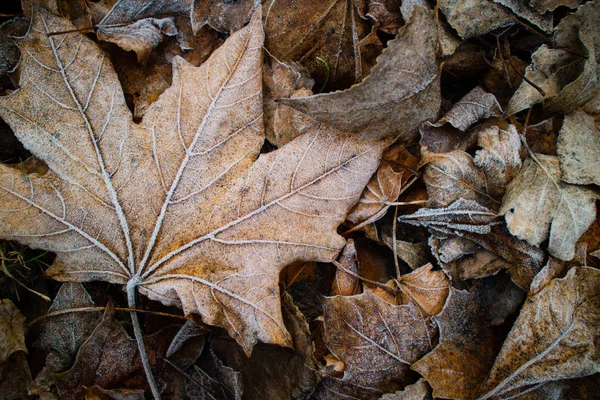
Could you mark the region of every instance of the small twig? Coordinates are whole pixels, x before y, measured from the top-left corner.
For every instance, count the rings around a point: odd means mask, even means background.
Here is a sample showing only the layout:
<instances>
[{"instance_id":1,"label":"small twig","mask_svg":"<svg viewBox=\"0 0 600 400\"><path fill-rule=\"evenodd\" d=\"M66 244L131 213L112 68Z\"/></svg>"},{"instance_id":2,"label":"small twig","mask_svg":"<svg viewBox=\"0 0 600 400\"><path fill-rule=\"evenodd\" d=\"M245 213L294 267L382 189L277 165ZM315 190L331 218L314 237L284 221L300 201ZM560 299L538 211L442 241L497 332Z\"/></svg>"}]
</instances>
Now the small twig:
<instances>
[{"instance_id":1,"label":"small twig","mask_svg":"<svg viewBox=\"0 0 600 400\"><path fill-rule=\"evenodd\" d=\"M373 285L387 291L395 296L399 293L399 290L395 290L392 288L382 283L365 278L347 269L343 265L336 261L331 261L335 266L343 271L348 274L356 278Z\"/></svg>"},{"instance_id":2,"label":"small twig","mask_svg":"<svg viewBox=\"0 0 600 400\"><path fill-rule=\"evenodd\" d=\"M210 390L210 389L205 386L201 383L196 380L190 375L180 368L175 364L168 359L167 358L163 358L163 360L186 378L199 387L205 391L211 399L216 400L213 393Z\"/></svg>"},{"instance_id":3,"label":"small twig","mask_svg":"<svg viewBox=\"0 0 600 400\"><path fill-rule=\"evenodd\" d=\"M546 42L550 44L551 40L543 34L528 24L523 21L522 21L513 15L511 15L511 18L516 22L524 27L528 30L536 35Z\"/></svg>"},{"instance_id":4,"label":"small twig","mask_svg":"<svg viewBox=\"0 0 600 400\"><path fill-rule=\"evenodd\" d=\"M0 13L0 17L5 18L9 18L21 16L24 14L14 13L16 14L4 13Z\"/></svg>"},{"instance_id":5,"label":"small twig","mask_svg":"<svg viewBox=\"0 0 600 400\"><path fill-rule=\"evenodd\" d=\"M537 90L541 95L545 97L547 95L546 94L542 88L541 88L529 79L523 74L513 65L511 60L509 59L508 58L508 63L519 76L525 81Z\"/></svg>"}]
</instances>

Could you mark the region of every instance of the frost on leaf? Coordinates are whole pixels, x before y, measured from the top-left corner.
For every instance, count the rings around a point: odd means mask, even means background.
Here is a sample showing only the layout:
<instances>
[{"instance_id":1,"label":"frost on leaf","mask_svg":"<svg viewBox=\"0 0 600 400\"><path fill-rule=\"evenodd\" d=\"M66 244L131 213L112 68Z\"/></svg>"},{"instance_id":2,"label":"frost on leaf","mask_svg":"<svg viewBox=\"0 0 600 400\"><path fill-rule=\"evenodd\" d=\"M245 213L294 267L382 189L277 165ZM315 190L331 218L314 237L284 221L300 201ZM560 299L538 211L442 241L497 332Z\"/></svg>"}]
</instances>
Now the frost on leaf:
<instances>
[{"instance_id":1,"label":"frost on leaf","mask_svg":"<svg viewBox=\"0 0 600 400\"><path fill-rule=\"evenodd\" d=\"M548 249L551 255L562 260L568 261L574 257L575 247L576 242L592 223L596 215L596 209L595 202L597 195L588 188L567 184L560 181L561 177L558 158L538 154L535 161L531 158L526 161L518 176L509 184L499 214L505 216L508 228L512 234L534 246L538 246L549 237Z\"/></svg>"},{"instance_id":2,"label":"frost on leaf","mask_svg":"<svg viewBox=\"0 0 600 400\"><path fill-rule=\"evenodd\" d=\"M58 253L48 274L56 279L70 281L102 280L135 287L156 301L181 306L186 314L199 313L208 324L224 326L249 354L256 340L290 346L290 337L282 322L278 285L279 270L297 260L333 261L345 243L335 230L357 200L377 166L383 147L378 143L365 143L322 124L275 152L257 158L264 139L262 117L262 56L263 36L260 11L256 13L249 25L231 36L207 61L197 68L177 57L173 63L173 85L149 108L140 125L133 124L115 72L102 51L82 34L50 35L46 33L74 29L67 21L37 8L29 35L19 43L23 52L21 88L9 96L0 98L0 113L26 147L52 169L44 175L26 174L0 164L0 237Z\"/></svg>"},{"instance_id":3,"label":"frost on leaf","mask_svg":"<svg viewBox=\"0 0 600 400\"><path fill-rule=\"evenodd\" d=\"M592 184L600 185L600 131L593 117L581 111L577 111L565 116L561 130L558 138L557 149L563 180L568 183L585 185Z\"/></svg>"}]
</instances>

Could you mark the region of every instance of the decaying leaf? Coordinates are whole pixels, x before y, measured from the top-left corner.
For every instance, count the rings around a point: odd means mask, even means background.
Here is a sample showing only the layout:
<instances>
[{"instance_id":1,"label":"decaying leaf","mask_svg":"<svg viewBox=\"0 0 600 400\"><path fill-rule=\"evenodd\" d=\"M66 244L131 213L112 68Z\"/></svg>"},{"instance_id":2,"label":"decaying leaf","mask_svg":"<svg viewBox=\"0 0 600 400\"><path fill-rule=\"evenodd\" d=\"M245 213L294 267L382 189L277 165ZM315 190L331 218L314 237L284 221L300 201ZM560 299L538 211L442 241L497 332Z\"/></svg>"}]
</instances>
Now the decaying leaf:
<instances>
[{"instance_id":1,"label":"decaying leaf","mask_svg":"<svg viewBox=\"0 0 600 400\"><path fill-rule=\"evenodd\" d=\"M264 4L265 45L270 54L282 61L296 61L306 67L312 77L321 85L328 81L326 87L330 90L344 88L361 81L371 67L371 63L380 51L377 37L371 30L368 23L360 18L353 0L330 0L315 2L311 0L266 0Z\"/></svg>"},{"instance_id":2,"label":"decaying leaf","mask_svg":"<svg viewBox=\"0 0 600 400\"><path fill-rule=\"evenodd\" d=\"M429 315L436 315L442 310L449 292L450 283L443 271L432 271L433 265L427 264L410 273L402 276L398 279L398 285L405 299L409 301L413 301L418 305Z\"/></svg>"},{"instance_id":3,"label":"decaying leaf","mask_svg":"<svg viewBox=\"0 0 600 400\"><path fill-rule=\"evenodd\" d=\"M563 124L558 139L557 146L557 150L563 181L574 184L582 184L582 185L593 184L600 185L600 131L595 122L594 118L581 111L576 111L564 117Z\"/></svg>"},{"instance_id":4,"label":"decaying leaf","mask_svg":"<svg viewBox=\"0 0 600 400\"><path fill-rule=\"evenodd\" d=\"M235 1L227 0L192 0L191 13L191 22L194 33L197 33L203 26L207 24L216 30L223 32L233 32L239 30L249 21L252 14L261 2L260 0L239 0Z\"/></svg>"},{"instance_id":5,"label":"decaying leaf","mask_svg":"<svg viewBox=\"0 0 600 400\"><path fill-rule=\"evenodd\" d=\"M25 18L15 18L0 25L0 75L5 74L9 74L15 72L21 58L21 53L16 43L14 42L13 37L23 36L26 32L30 22Z\"/></svg>"},{"instance_id":6,"label":"decaying leaf","mask_svg":"<svg viewBox=\"0 0 600 400\"><path fill-rule=\"evenodd\" d=\"M530 6L538 10L539 12L544 13L548 11L554 11L557 7L564 6L571 8L575 8L583 1L579 0L530 0L529 2Z\"/></svg>"},{"instance_id":7,"label":"decaying leaf","mask_svg":"<svg viewBox=\"0 0 600 400\"><path fill-rule=\"evenodd\" d=\"M88 400L144 400L145 398L143 390L139 389L135 389L107 390L102 388L98 386L94 386L86 388L85 393L85 399Z\"/></svg>"},{"instance_id":8,"label":"decaying leaf","mask_svg":"<svg viewBox=\"0 0 600 400\"><path fill-rule=\"evenodd\" d=\"M8 358L14 353L20 351L27 353L27 348L25 344L25 318L14 304L8 299L2 299L0 302L0 364L5 363Z\"/></svg>"},{"instance_id":9,"label":"decaying leaf","mask_svg":"<svg viewBox=\"0 0 600 400\"><path fill-rule=\"evenodd\" d=\"M0 215L0 236L57 253L56 260L47 273L56 279L71 281L103 280L128 286L130 301L137 286L143 294L167 304L181 306L186 313L200 313L206 323L225 327L249 355L256 341L291 346L290 337L282 322L278 286L279 271L296 260L331 262L346 243L335 231L359 197L378 164L383 144L364 141L322 125L280 149L257 158L263 141L262 114L262 25L259 11L248 26L235 33L198 68L177 57L174 61L173 85L150 107L140 125L133 124L114 71L98 47L83 35L47 36L47 30L70 30L73 25L38 8L28 37L19 43L24 51L22 87L11 95L0 99L0 112L26 147L53 169L43 176L26 175L6 166L0 166L0 192L4 198Z\"/></svg>"},{"instance_id":10,"label":"decaying leaf","mask_svg":"<svg viewBox=\"0 0 600 400\"><path fill-rule=\"evenodd\" d=\"M530 6L531 0L493 0L493 1L506 7L512 11L517 16L530 22L546 32L550 32L553 27L553 17L551 13L542 13Z\"/></svg>"},{"instance_id":11,"label":"decaying leaf","mask_svg":"<svg viewBox=\"0 0 600 400\"><path fill-rule=\"evenodd\" d=\"M15 353L14 353L4 362L0 364L0 397L4 400L18 400L27 398L28 390L27 390L32 378L26 355L20 351Z\"/></svg>"},{"instance_id":12,"label":"decaying leaf","mask_svg":"<svg viewBox=\"0 0 600 400\"><path fill-rule=\"evenodd\" d=\"M433 396L450 399L474 399L477 394L477 390L492 364L494 355L492 333L484 318L477 291L471 293L452 288L442 312L433 319L438 323L440 331L439 344L430 352L413 365L412 369L424 376L433 388Z\"/></svg>"},{"instance_id":13,"label":"decaying leaf","mask_svg":"<svg viewBox=\"0 0 600 400\"><path fill-rule=\"evenodd\" d=\"M483 170L487 178L487 187L490 193L498 198L503 196L505 192L507 184L517 175L521 168L522 164L522 149L520 137L514 125L510 125L505 131L496 126L479 131L478 136L478 144L482 149L477 151L474 160L475 164Z\"/></svg>"},{"instance_id":14,"label":"decaying leaf","mask_svg":"<svg viewBox=\"0 0 600 400\"><path fill-rule=\"evenodd\" d=\"M394 393L386 394L379 399L382 400L425 400L430 392L430 387L425 379L421 378L416 383L406 386L405 390L398 391Z\"/></svg>"},{"instance_id":15,"label":"decaying leaf","mask_svg":"<svg viewBox=\"0 0 600 400\"><path fill-rule=\"evenodd\" d=\"M331 377L325 379L319 389L318 396L331 399L346 398L343 393L361 398L368 398L380 396L384 393L397 390L398 384L402 383L410 365L431 349L431 332L414 305L392 305L374 294L367 288L363 294L348 297L338 296L325 298L323 308L325 319L325 342L330 351L345 364L344 377L340 379Z\"/></svg>"},{"instance_id":16,"label":"decaying leaf","mask_svg":"<svg viewBox=\"0 0 600 400\"><path fill-rule=\"evenodd\" d=\"M527 159L519 174L508 186L499 215L505 215L508 228L512 234L534 246L538 246L549 237L548 251L555 257L567 261L573 258L576 242L592 223L596 216L596 208L595 203L597 195L589 189L560 182L561 176L558 158L537 154L536 161L531 158Z\"/></svg>"},{"instance_id":17,"label":"decaying leaf","mask_svg":"<svg viewBox=\"0 0 600 400\"><path fill-rule=\"evenodd\" d=\"M68 369L72 366L78 351L80 347L97 325L102 315L100 311L90 312L79 312L75 311L48 317L44 321L40 335L38 346L49 352L46 362L49 369L53 372L60 372ZM71 309L90 307L95 305L85 288L79 283L63 283L47 313L56 313Z\"/></svg>"},{"instance_id":18,"label":"decaying leaf","mask_svg":"<svg viewBox=\"0 0 600 400\"><path fill-rule=\"evenodd\" d=\"M374 22L377 29L391 34L395 34L399 28L403 25L402 16L400 11L401 1L399 0L356 0L357 9L360 15L364 19L372 19Z\"/></svg>"},{"instance_id":19,"label":"decaying leaf","mask_svg":"<svg viewBox=\"0 0 600 400\"><path fill-rule=\"evenodd\" d=\"M332 285L331 295L351 296L360 293L360 283L357 277L359 272L358 267L358 262L356 252L356 248L352 239L349 239L341 254L338 262L344 269L338 268ZM353 275L346 271L350 271Z\"/></svg>"},{"instance_id":20,"label":"decaying leaf","mask_svg":"<svg viewBox=\"0 0 600 400\"><path fill-rule=\"evenodd\" d=\"M598 361L598 334L600 330L599 299L600 271L586 267L576 267L571 269L565 278L554 280L538 293L529 297L523 307L519 316L507 338L481 391L481 399L504 397L517 394L536 384L561 379L581 377L598 372L600 368Z\"/></svg>"},{"instance_id":21,"label":"decaying leaf","mask_svg":"<svg viewBox=\"0 0 600 400\"><path fill-rule=\"evenodd\" d=\"M477 86L455 104L452 107L435 125L440 126L445 123L449 123L456 128L462 131L466 130L472 125L481 119L492 117L498 117L502 114L502 110L495 96L482 90L481 87Z\"/></svg>"},{"instance_id":22,"label":"decaying leaf","mask_svg":"<svg viewBox=\"0 0 600 400\"><path fill-rule=\"evenodd\" d=\"M457 32L461 38L466 39L487 33L497 28L504 27L510 25L515 22L511 18L509 12L499 5L489 0L440 0L439 5L440 9L445 16L449 23Z\"/></svg>"},{"instance_id":23,"label":"decaying leaf","mask_svg":"<svg viewBox=\"0 0 600 400\"><path fill-rule=\"evenodd\" d=\"M88 1L84 0L22 0L21 3L24 15L28 18L31 16L34 8L39 5L56 14L69 19L77 28L82 29L86 28L91 30L92 26L92 15Z\"/></svg>"},{"instance_id":24,"label":"decaying leaf","mask_svg":"<svg viewBox=\"0 0 600 400\"><path fill-rule=\"evenodd\" d=\"M387 47L379 58L377 64L362 82L344 91L291 99L281 99L282 102L310 115L319 121L329 124L344 131L358 132L371 140L386 137L399 137L406 142L417 137L417 129L421 122L436 118L441 101L440 90L440 73L437 58L437 32L433 14L422 7L417 7L406 25L398 31L396 38L388 43Z\"/></svg>"}]
</instances>

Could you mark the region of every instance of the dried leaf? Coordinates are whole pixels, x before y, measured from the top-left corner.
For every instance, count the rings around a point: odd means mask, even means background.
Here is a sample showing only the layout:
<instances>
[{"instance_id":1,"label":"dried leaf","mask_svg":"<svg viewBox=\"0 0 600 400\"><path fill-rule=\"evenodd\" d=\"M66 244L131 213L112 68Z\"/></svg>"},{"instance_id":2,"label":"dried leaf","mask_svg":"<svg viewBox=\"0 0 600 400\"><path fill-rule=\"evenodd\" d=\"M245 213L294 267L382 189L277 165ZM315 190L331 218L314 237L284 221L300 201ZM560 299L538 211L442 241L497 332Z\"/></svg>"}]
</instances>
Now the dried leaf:
<instances>
[{"instance_id":1,"label":"dried leaf","mask_svg":"<svg viewBox=\"0 0 600 400\"><path fill-rule=\"evenodd\" d=\"M517 16L530 22L546 32L552 31L553 25L553 17L552 13L541 13L530 5L531 0L493 0L493 1L506 7L512 11Z\"/></svg>"},{"instance_id":2,"label":"dried leaf","mask_svg":"<svg viewBox=\"0 0 600 400\"><path fill-rule=\"evenodd\" d=\"M472 200L488 208L496 208L500 205L488 192L485 174L474 162L472 157L467 152L455 150L448 153L428 155L426 160L431 160L424 170L423 179L426 186L429 197L428 205L435 207L445 207L461 198L467 200Z\"/></svg>"},{"instance_id":3,"label":"dried leaf","mask_svg":"<svg viewBox=\"0 0 600 400\"><path fill-rule=\"evenodd\" d=\"M477 142L477 136L474 131L463 132L450 125L445 124L440 126L429 122L425 122L420 126L419 131L421 135L420 143L421 147L421 152L426 161L431 154L441 154L448 153L454 150L461 151L465 151Z\"/></svg>"},{"instance_id":4,"label":"dried leaf","mask_svg":"<svg viewBox=\"0 0 600 400\"><path fill-rule=\"evenodd\" d=\"M421 378L416 383L409 385L403 390L388 394L383 395L379 400L426 400L430 392L430 387L425 379Z\"/></svg>"},{"instance_id":5,"label":"dried leaf","mask_svg":"<svg viewBox=\"0 0 600 400\"><path fill-rule=\"evenodd\" d=\"M23 10L23 14L28 18L31 16L34 8L39 5L56 14L67 18L79 29L85 28L90 29L93 25L92 20L92 16L88 1L84 0L22 0L21 2Z\"/></svg>"},{"instance_id":6,"label":"dried leaf","mask_svg":"<svg viewBox=\"0 0 600 400\"><path fill-rule=\"evenodd\" d=\"M204 349L205 341L205 337L209 330L189 319L179 330L171 342L166 352L166 356L171 361L178 365L183 370L185 370L193 364L194 364Z\"/></svg>"},{"instance_id":7,"label":"dried leaf","mask_svg":"<svg viewBox=\"0 0 600 400\"><path fill-rule=\"evenodd\" d=\"M440 126L446 123L449 123L456 128L465 132L468 128L479 120L491 117L498 117L502 114L502 110L495 96L482 90L481 87L477 86L455 104L452 107L434 126Z\"/></svg>"},{"instance_id":8,"label":"dried leaf","mask_svg":"<svg viewBox=\"0 0 600 400\"><path fill-rule=\"evenodd\" d=\"M454 28L462 39L467 39L485 34L495 29L513 24L514 22L511 18L509 13L502 7L494 3L490 0L440 0L439 7L451 26Z\"/></svg>"},{"instance_id":9,"label":"dried leaf","mask_svg":"<svg viewBox=\"0 0 600 400\"><path fill-rule=\"evenodd\" d=\"M398 30L403 24L402 16L400 12L400 0L355 0L354 2L356 5L360 16L364 19L372 19L377 29L390 34L396 34Z\"/></svg>"},{"instance_id":10,"label":"dried leaf","mask_svg":"<svg viewBox=\"0 0 600 400\"><path fill-rule=\"evenodd\" d=\"M600 323L598 293L600 289L600 271L585 267L577 267L570 270L564 279L556 279L538 293L529 297L506 340L490 374L482 388L480 398L484 399L517 394L525 390L532 385L559 379L582 377L599 371L597 342Z\"/></svg>"},{"instance_id":11,"label":"dried leaf","mask_svg":"<svg viewBox=\"0 0 600 400\"><path fill-rule=\"evenodd\" d=\"M240 0L236 1L226 0L193 0L191 10L191 22L194 33L197 33L203 26L207 24L217 31L224 32L233 32L242 28L250 19L253 13L260 4L260 0Z\"/></svg>"},{"instance_id":12,"label":"dried leaf","mask_svg":"<svg viewBox=\"0 0 600 400\"><path fill-rule=\"evenodd\" d=\"M440 314L433 319L439 324L440 334L439 344L430 352L413 365L412 369L424 376L433 388L433 398L439 397L451 399L474 399L481 381L485 378L493 362L494 353L492 333L484 318L483 310L480 305L478 292L469 293L452 288L445 306Z\"/></svg>"},{"instance_id":13,"label":"dried leaf","mask_svg":"<svg viewBox=\"0 0 600 400\"><path fill-rule=\"evenodd\" d=\"M398 280L399 287L403 294L409 301L413 301L423 309L428 315L436 315L441 311L446 301L448 295L450 283L446 275L441 271L432 271L433 266L429 263L419 268L408 274L402 275Z\"/></svg>"},{"instance_id":14,"label":"dried leaf","mask_svg":"<svg viewBox=\"0 0 600 400\"><path fill-rule=\"evenodd\" d=\"M514 125L509 125L508 129L502 130L496 126L479 131L478 136L479 137L478 144L482 149L477 151L474 160L475 164L483 170L487 178L487 187L491 195L498 197L502 197L505 193L507 184L517 175L522 166L522 149L520 137Z\"/></svg>"},{"instance_id":15,"label":"dried leaf","mask_svg":"<svg viewBox=\"0 0 600 400\"><path fill-rule=\"evenodd\" d=\"M433 14L422 7L417 7L406 25L398 31L396 38L388 43L388 46L379 58L377 64L362 82L344 91L291 99L284 99L280 101L310 115L319 121L329 124L344 131L358 132L362 135L374 139L388 137L400 137L403 142L416 138L418 127L422 121L436 118L440 104L440 73L437 58L437 32Z\"/></svg>"},{"instance_id":16,"label":"dried leaf","mask_svg":"<svg viewBox=\"0 0 600 400\"><path fill-rule=\"evenodd\" d=\"M262 28L259 12L247 27L235 33L198 68L177 57L174 62L173 85L148 110L141 125L133 125L115 74L98 48L83 35L70 34L61 39L58 50L55 36L46 36L45 26L68 31L72 25L38 9L28 38L21 42L25 54L22 87L11 95L0 99L0 114L11 124L20 140L54 170L43 176L26 176L8 167L0 166L0 190L4 193L0 223L0 236L57 252L57 258L47 273L56 279L72 281L102 280L138 288L141 292L164 303L181 306L186 314L200 313L206 323L225 327L249 354L256 341L290 346L291 342L281 318L278 286L279 270L297 260L331 262L346 243L336 232L378 165L382 143L366 143L322 125L274 152L258 157L263 140L262 117Z\"/></svg>"},{"instance_id":17,"label":"dried leaf","mask_svg":"<svg viewBox=\"0 0 600 400\"><path fill-rule=\"evenodd\" d=\"M371 67L371 62L381 50L381 45L370 46L364 42L375 39L378 43L377 36L372 34L368 23L359 17L353 0L330 0L315 2L311 0L266 0L264 4L265 45L270 54L282 61L297 61L305 67L320 86L327 82L326 89L333 90L344 88L361 81Z\"/></svg>"},{"instance_id":18,"label":"dried leaf","mask_svg":"<svg viewBox=\"0 0 600 400\"><path fill-rule=\"evenodd\" d=\"M581 0L530 0L529 3L530 6L536 9L541 13L544 13L548 11L554 11L557 7L564 6L572 9L577 7L581 2Z\"/></svg>"},{"instance_id":19,"label":"dried leaf","mask_svg":"<svg viewBox=\"0 0 600 400\"><path fill-rule=\"evenodd\" d=\"M37 346L49 352L46 360L47 366L52 372L60 372L68 369L72 366L78 351L80 347L97 325L103 314L98 311L93 312L68 312L48 317L44 321ZM55 313L78 308L91 307L95 305L85 288L80 283L63 283L47 313Z\"/></svg>"},{"instance_id":20,"label":"dried leaf","mask_svg":"<svg viewBox=\"0 0 600 400\"><path fill-rule=\"evenodd\" d=\"M5 363L12 354L19 351L28 352L25 343L25 318L17 307L8 299L2 299L0 302L0 364Z\"/></svg>"},{"instance_id":21,"label":"dried leaf","mask_svg":"<svg viewBox=\"0 0 600 400\"><path fill-rule=\"evenodd\" d=\"M538 246L549 237L548 251L555 257L567 261L573 258L576 243L579 238L594 221L596 214L595 202L597 195L589 189L560 182L561 176L557 157L538 155L536 157L540 164L530 158L526 160L522 169L519 174L508 186L499 215L505 215L508 228L512 234L534 246Z\"/></svg>"},{"instance_id":22,"label":"dried leaf","mask_svg":"<svg viewBox=\"0 0 600 400\"><path fill-rule=\"evenodd\" d=\"M32 379L30 370L25 353L21 352L15 352L6 361L0 364L0 398L4 400L19 400L28 398L27 395L27 389Z\"/></svg>"},{"instance_id":23,"label":"dried leaf","mask_svg":"<svg viewBox=\"0 0 600 400\"><path fill-rule=\"evenodd\" d=\"M580 110L565 116L559 135L557 145L557 150L563 181L574 184L582 184L582 185L593 184L600 185L600 131L593 118Z\"/></svg>"},{"instance_id":24,"label":"dried leaf","mask_svg":"<svg viewBox=\"0 0 600 400\"><path fill-rule=\"evenodd\" d=\"M398 389L398 384L402 382L409 366L430 350L431 332L417 309L411 305L392 305L374 294L367 288L363 294L349 297L338 296L325 298L323 305L325 324L325 342L330 351L345 364L344 379L328 377L321 385L317 397L336 399L345 398L343 393L335 393L341 389L344 393L352 394L359 398L368 398Z\"/></svg>"},{"instance_id":25,"label":"dried leaf","mask_svg":"<svg viewBox=\"0 0 600 400\"><path fill-rule=\"evenodd\" d=\"M144 391L139 389L135 390L124 389L120 390L107 390L102 388L98 386L93 386L85 389L85 399L88 400L145 400Z\"/></svg>"},{"instance_id":26,"label":"dried leaf","mask_svg":"<svg viewBox=\"0 0 600 400\"><path fill-rule=\"evenodd\" d=\"M355 276L359 274L358 263L356 252L356 248L352 239L349 239L341 254L338 262L342 267L351 272L355 275L350 274L342 269L338 268L332 285L331 294L333 296L337 295L346 296L354 295L360 293L360 284L359 279Z\"/></svg>"},{"instance_id":27,"label":"dried leaf","mask_svg":"<svg viewBox=\"0 0 600 400\"><path fill-rule=\"evenodd\" d=\"M538 293L548 285L553 279L561 277L567 271L567 267L566 262L555 258L550 255L548 262L542 269L535 277L531 285L529 292L530 295L534 295Z\"/></svg>"},{"instance_id":28,"label":"dried leaf","mask_svg":"<svg viewBox=\"0 0 600 400\"><path fill-rule=\"evenodd\" d=\"M29 20L25 18L15 18L0 25L0 75L12 73L16 71L21 57L21 53L16 43L14 42L13 37L23 36L27 31L29 24Z\"/></svg>"}]
</instances>

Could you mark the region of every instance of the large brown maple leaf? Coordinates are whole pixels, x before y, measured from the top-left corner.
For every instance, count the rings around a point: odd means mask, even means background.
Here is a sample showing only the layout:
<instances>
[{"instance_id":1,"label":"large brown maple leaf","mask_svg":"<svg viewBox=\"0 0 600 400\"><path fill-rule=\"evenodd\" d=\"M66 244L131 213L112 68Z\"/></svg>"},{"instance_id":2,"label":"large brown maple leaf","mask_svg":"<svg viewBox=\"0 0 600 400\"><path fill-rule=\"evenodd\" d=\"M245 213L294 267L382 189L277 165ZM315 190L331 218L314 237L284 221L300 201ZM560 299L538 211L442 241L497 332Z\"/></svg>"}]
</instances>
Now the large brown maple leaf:
<instances>
[{"instance_id":1,"label":"large brown maple leaf","mask_svg":"<svg viewBox=\"0 0 600 400\"><path fill-rule=\"evenodd\" d=\"M256 340L282 345L292 345L282 320L278 286L279 271L296 260L333 261L345 243L335 230L353 206L378 165L382 147L379 143L366 143L321 124L276 152L259 156L263 140L262 65L263 31L259 10L248 26L234 34L198 68L177 57L173 64L173 85L147 111L141 124L133 123L115 72L104 53L86 36L79 34L47 35L73 29L69 22L37 8L28 35L20 41L23 57L20 89L0 100L0 114L12 127L19 139L33 154L47 163L51 170L44 175L24 173L0 164L0 237L56 252L56 260L47 273L55 279L70 281L101 280L126 285L131 303L136 288L153 299L181 306L186 314L199 313L207 323L225 327L249 355Z\"/></svg>"}]
</instances>

